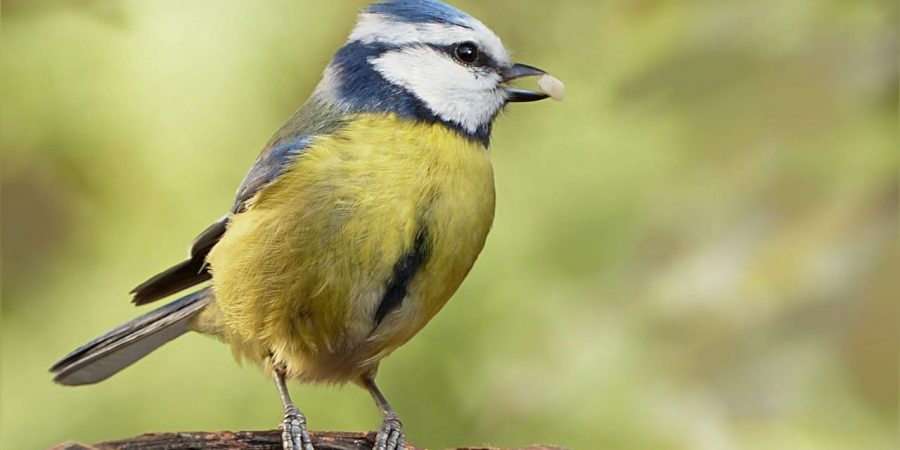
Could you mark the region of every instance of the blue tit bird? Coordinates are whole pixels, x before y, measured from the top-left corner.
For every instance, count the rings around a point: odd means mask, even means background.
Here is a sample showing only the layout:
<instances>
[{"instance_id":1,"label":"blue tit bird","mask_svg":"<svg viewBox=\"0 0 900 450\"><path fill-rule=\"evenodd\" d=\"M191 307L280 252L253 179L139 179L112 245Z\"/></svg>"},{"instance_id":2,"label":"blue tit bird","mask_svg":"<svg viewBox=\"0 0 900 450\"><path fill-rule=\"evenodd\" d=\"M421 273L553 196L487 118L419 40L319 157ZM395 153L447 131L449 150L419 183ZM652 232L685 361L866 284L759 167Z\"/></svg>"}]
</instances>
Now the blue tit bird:
<instances>
[{"instance_id":1,"label":"blue tit bird","mask_svg":"<svg viewBox=\"0 0 900 450\"><path fill-rule=\"evenodd\" d=\"M356 383L369 391L385 417L376 438L376 449L403 449L404 437L400 420L374 381L380 361L419 332L453 295L481 252L494 217L495 195L489 148L493 121L508 103L544 100L549 93L513 88L507 83L526 76L543 76L544 85L562 86L540 69L512 62L500 39L484 23L438 0L387 0L364 8L346 44L337 51L310 98L269 141L240 186L232 210L197 237L186 260L144 282L132 291L136 305L148 304L210 280L210 285L127 323L75 350L52 367L56 382L65 385L92 384L108 378L169 341L191 331L216 337L230 346L237 357L257 364L274 380L284 405L283 434L285 449L312 450L306 419L289 396L286 381Z\"/></svg>"}]
</instances>

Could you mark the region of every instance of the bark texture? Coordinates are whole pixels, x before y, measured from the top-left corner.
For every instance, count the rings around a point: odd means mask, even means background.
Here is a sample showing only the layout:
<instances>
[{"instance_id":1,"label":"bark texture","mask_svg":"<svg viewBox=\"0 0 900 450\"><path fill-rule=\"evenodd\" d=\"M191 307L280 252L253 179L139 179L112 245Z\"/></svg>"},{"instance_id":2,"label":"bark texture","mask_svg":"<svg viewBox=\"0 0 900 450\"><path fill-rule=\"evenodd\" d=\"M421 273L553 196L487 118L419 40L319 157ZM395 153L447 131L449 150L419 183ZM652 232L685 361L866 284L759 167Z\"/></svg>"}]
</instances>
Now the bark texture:
<instances>
[{"instance_id":1,"label":"bark texture","mask_svg":"<svg viewBox=\"0 0 900 450\"><path fill-rule=\"evenodd\" d=\"M146 434L123 440L102 442L91 445L69 442L59 444L47 450L282 450L281 433L278 429L269 431L156 433ZM375 433L310 432L316 450L370 450L374 443ZM510 450L565 450L557 447L539 445ZM463 447L454 450L504 450L488 447ZM427 450L422 447L407 444L407 450Z\"/></svg>"}]
</instances>

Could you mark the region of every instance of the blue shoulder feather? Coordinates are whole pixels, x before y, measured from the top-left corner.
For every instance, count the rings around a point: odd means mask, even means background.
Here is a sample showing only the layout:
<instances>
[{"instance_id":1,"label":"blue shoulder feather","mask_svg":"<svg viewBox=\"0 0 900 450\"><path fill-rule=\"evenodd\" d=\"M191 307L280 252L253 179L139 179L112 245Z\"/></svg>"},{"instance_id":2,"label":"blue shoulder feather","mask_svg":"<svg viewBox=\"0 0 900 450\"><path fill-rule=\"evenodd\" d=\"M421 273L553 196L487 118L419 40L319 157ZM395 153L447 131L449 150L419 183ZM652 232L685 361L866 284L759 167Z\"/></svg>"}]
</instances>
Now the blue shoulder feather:
<instances>
[{"instance_id":1,"label":"blue shoulder feather","mask_svg":"<svg viewBox=\"0 0 900 450\"><path fill-rule=\"evenodd\" d=\"M268 143L261 153L238 189L232 213L240 213L245 209L247 201L254 197L259 191L277 179L296 158L304 153L312 144L316 136L330 134L343 126L342 115L335 107L314 97L289 119Z\"/></svg>"},{"instance_id":2,"label":"blue shoulder feather","mask_svg":"<svg viewBox=\"0 0 900 450\"><path fill-rule=\"evenodd\" d=\"M311 136L302 136L274 146L269 146L261 153L238 189L233 212L237 213L242 211L247 201L255 195L260 189L273 181L283 173L285 169L294 158L302 153L311 143Z\"/></svg>"}]
</instances>

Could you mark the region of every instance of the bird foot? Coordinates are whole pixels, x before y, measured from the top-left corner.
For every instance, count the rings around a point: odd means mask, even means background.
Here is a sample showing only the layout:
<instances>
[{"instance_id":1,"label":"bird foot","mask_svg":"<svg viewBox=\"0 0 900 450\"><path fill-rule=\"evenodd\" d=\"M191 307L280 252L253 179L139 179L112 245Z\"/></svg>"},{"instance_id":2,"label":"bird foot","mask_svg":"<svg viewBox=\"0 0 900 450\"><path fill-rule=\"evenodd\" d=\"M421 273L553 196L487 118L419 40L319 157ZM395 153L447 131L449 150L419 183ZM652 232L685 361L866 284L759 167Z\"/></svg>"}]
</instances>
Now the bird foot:
<instances>
[{"instance_id":1,"label":"bird foot","mask_svg":"<svg viewBox=\"0 0 900 450\"><path fill-rule=\"evenodd\" d=\"M389 413L385 417L377 434L373 450L405 450L405 440L402 429L402 424L397 415L393 413Z\"/></svg>"},{"instance_id":2,"label":"bird foot","mask_svg":"<svg viewBox=\"0 0 900 450\"><path fill-rule=\"evenodd\" d=\"M295 408L288 408L285 413L281 426L282 432L283 450L314 450L307 428L307 421L305 417L300 411Z\"/></svg>"}]
</instances>

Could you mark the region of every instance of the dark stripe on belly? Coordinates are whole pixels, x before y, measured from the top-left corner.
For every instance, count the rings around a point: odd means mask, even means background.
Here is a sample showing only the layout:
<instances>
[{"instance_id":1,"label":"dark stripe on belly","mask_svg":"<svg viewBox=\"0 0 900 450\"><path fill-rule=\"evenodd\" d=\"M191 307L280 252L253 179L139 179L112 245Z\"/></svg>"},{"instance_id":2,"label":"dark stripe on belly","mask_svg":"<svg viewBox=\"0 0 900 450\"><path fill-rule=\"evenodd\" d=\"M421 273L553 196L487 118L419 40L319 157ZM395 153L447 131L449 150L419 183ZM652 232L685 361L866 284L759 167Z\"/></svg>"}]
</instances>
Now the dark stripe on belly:
<instances>
[{"instance_id":1,"label":"dark stripe on belly","mask_svg":"<svg viewBox=\"0 0 900 450\"><path fill-rule=\"evenodd\" d=\"M397 263L394 268L394 272L375 314L374 323L376 328L387 314L401 306L403 299L406 295L410 283L417 272L425 262L428 256L427 230L422 227L417 234L413 246Z\"/></svg>"}]
</instances>

